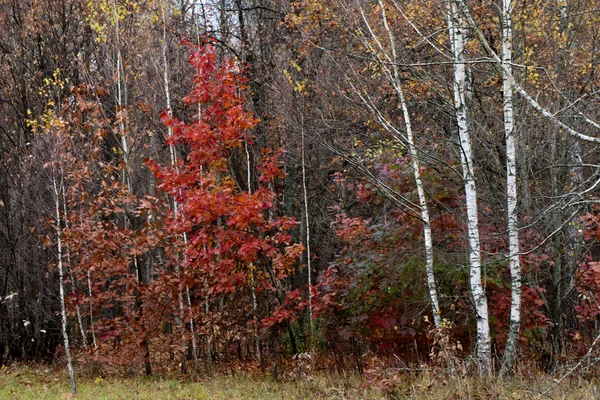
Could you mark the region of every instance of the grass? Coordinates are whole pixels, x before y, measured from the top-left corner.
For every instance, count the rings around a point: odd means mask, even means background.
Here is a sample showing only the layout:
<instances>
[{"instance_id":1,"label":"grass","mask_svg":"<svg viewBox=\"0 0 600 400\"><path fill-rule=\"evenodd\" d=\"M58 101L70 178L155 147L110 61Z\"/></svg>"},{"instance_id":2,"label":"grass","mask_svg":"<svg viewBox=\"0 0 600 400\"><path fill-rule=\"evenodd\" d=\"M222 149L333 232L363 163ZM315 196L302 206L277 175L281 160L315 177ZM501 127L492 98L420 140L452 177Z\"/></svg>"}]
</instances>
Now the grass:
<instances>
[{"instance_id":1,"label":"grass","mask_svg":"<svg viewBox=\"0 0 600 400\"><path fill-rule=\"evenodd\" d=\"M183 380L161 378L131 377L127 378L119 377L95 378L77 377L78 392L76 397L70 394L66 373L49 368L39 367L20 367L0 369L0 400L43 399L70 399L111 400L115 399L140 400L144 399L171 400L189 399L200 400L224 399L228 400L241 399L383 399L382 394L375 390L360 388L360 380L356 377L346 380L340 378L321 376L294 382L289 381L276 383L269 377L240 375L234 376L221 376L193 379L189 377Z\"/></svg>"},{"instance_id":2,"label":"grass","mask_svg":"<svg viewBox=\"0 0 600 400\"><path fill-rule=\"evenodd\" d=\"M228 400L241 399L406 399L483 399L487 400L500 399L600 399L600 391L597 387L598 382L595 378L589 379L575 378L557 383L547 376L526 379L516 378L509 381L502 381L495 378L455 377L425 373L402 376L393 390L386 393L377 388L361 388L361 380L356 376L349 378L321 375L308 379L276 383L269 377L244 375L228 376L223 375L207 378L194 379L188 376L183 380L174 378L116 377L78 377L78 396L70 394L65 372L45 367L6 367L0 370L0 400L41 399L86 399L101 400L125 399L129 400L154 399L162 400L179 399L224 399Z\"/></svg>"}]
</instances>

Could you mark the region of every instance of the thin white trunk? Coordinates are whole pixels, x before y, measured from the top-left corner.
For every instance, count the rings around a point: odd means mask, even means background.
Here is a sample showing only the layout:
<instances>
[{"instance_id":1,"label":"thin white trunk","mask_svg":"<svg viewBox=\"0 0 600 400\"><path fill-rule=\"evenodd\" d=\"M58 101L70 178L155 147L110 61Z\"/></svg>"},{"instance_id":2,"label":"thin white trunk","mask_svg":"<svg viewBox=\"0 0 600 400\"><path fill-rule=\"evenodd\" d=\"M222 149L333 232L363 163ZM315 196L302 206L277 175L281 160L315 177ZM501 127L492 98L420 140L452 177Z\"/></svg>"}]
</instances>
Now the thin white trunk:
<instances>
[{"instance_id":1,"label":"thin white trunk","mask_svg":"<svg viewBox=\"0 0 600 400\"><path fill-rule=\"evenodd\" d=\"M138 283L141 283L140 271L139 266L137 260L137 256L134 256L133 259L134 263L134 267L136 275L136 279Z\"/></svg>"},{"instance_id":2,"label":"thin white trunk","mask_svg":"<svg viewBox=\"0 0 600 400\"><path fill-rule=\"evenodd\" d=\"M434 323L438 329L441 325L441 315L434 272L433 246L431 224L426 196L421 177L419 156L414 141L410 118L405 98L401 87L398 96L402 107L407 135L409 151L411 155L412 161L413 172L420 204L421 217L423 222L424 236L424 243L426 260L426 273L430 300L432 304L432 308Z\"/></svg>"},{"instance_id":3,"label":"thin white trunk","mask_svg":"<svg viewBox=\"0 0 600 400\"><path fill-rule=\"evenodd\" d=\"M62 233L60 207L60 197L55 173L53 174L52 181L54 191L55 203L55 211L57 242L57 252L59 276L59 291L61 311L61 327L64 347L67 365L67 369L71 391L75 394L77 390L71 355L67 327L67 321L65 300L64 279L63 263L62 244Z\"/></svg>"},{"instance_id":4,"label":"thin white trunk","mask_svg":"<svg viewBox=\"0 0 600 400\"><path fill-rule=\"evenodd\" d=\"M87 274L88 292L88 296L90 299L89 309L90 315L90 324L92 336L92 342L95 349L97 349L97 344L94 325L93 314L93 307L91 302L92 296L91 272L88 268Z\"/></svg>"},{"instance_id":5,"label":"thin white trunk","mask_svg":"<svg viewBox=\"0 0 600 400\"><path fill-rule=\"evenodd\" d=\"M254 348L255 354L259 363L262 363L262 360L260 348L260 338L258 334L258 327L257 306L257 300L254 282L252 282L251 291L251 301L254 314L253 322L254 326Z\"/></svg>"},{"instance_id":6,"label":"thin white trunk","mask_svg":"<svg viewBox=\"0 0 600 400\"><path fill-rule=\"evenodd\" d=\"M124 70L122 58L119 22L119 16L118 1L114 0L113 4L114 8L113 12L115 21L115 33L116 41L117 63L116 67L117 77L117 117L119 125L119 130L124 163L125 164L122 177L122 183L127 186L130 192L133 193L133 189L131 177L129 140L126 131L126 127L123 121L123 111L127 101L127 85L126 80L123 76L125 71ZM138 283L141 281L140 269L137 261L137 257L133 256L136 279ZM124 215L123 218L125 227L129 225L128 215Z\"/></svg>"},{"instance_id":7,"label":"thin white trunk","mask_svg":"<svg viewBox=\"0 0 600 400\"><path fill-rule=\"evenodd\" d=\"M429 295L432 306L434 324L438 329L441 325L441 317L433 264L433 247L431 225L426 196L423 186L420 169L420 157L415 143L411 120L405 96L402 87L400 74L397 64L397 57L394 36L392 31L389 26L383 3L379 0L384 26L388 34L393 58L393 62L394 86L402 109L408 147L412 160L413 173L417 190L422 222L423 220L426 272Z\"/></svg>"},{"instance_id":8,"label":"thin white trunk","mask_svg":"<svg viewBox=\"0 0 600 400\"><path fill-rule=\"evenodd\" d=\"M179 316L178 320L176 317L176 322L179 326L180 332L182 339L182 344L181 367L183 373L187 372L186 361L186 355L187 345L185 337L185 331L184 320L185 316L183 298L182 292L183 291L179 290L178 294ZM181 272L178 266L178 275L181 280Z\"/></svg>"},{"instance_id":9,"label":"thin white trunk","mask_svg":"<svg viewBox=\"0 0 600 400\"><path fill-rule=\"evenodd\" d=\"M117 114L121 113L121 115L118 119L121 144L125 165L125 169L123 173L123 183L126 184L131 190L131 183L129 163L129 146L122 114L124 105L124 94L126 91L126 84L123 78L124 72L122 59L120 35L118 1L114 0L113 4L114 8L113 12L115 21L115 33L116 41L117 63L116 67L117 79Z\"/></svg>"},{"instance_id":10,"label":"thin white trunk","mask_svg":"<svg viewBox=\"0 0 600 400\"><path fill-rule=\"evenodd\" d=\"M409 149L412 161L412 167L419 200L419 210L423 224L424 234L425 261L428 290L435 325L438 329L441 325L441 316L433 264L433 247L431 225L427 200L421 177L420 166L421 162L419 152L415 143L410 114L404 93L398 64L394 33L388 23L385 7L382 0L378 0L381 11L383 24L387 34L391 51L391 56L386 52L384 47L377 38L361 7L361 15L370 35L385 58L385 61L379 57L376 49L367 44L368 49L377 56L381 66L386 70L386 74L396 93L398 101L401 106L406 134L405 141ZM385 127L390 125L387 121L381 121ZM377 112L377 119L382 120L381 114ZM390 71L388 65L392 66ZM369 105L370 110L373 107Z\"/></svg>"},{"instance_id":11,"label":"thin white trunk","mask_svg":"<svg viewBox=\"0 0 600 400\"><path fill-rule=\"evenodd\" d=\"M212 368L212 349L211 351L212 343L212 332L209 327L208 333L206 339L206 368L209 373L211 372ZM205 301L205 313L208 318L209 310L209 302L207 298Z\"/></svg>"},{"instance_id":12,"label":"thin white trunk","mask_svg":"<svg viewBox=\"0 0 600 400\"><path fill-rule=\"evenodd\" d=\"M87 352L88 348L87 338L85 332L85 330L83 326L83 322L81 314L79 305L76 305L76 313L81 336L82 338L82 343L85 351Z\"/></svg>"},{"instance_id":13,"label":"thin white trunk","mask_svg":"<svg viewBox=\"0 0 600 400\"><path fill-rule=\"evenodd\" d=\"M83 346L86 351L86 353L88 349L87 336L84 329L83 322L80 309L79 304L75 304L76 309L76 313ZM69 227L68 220L68 216L66 204L67 203L66 198L64 184L61 184L62 204L64 220L65 227L68 229ZM69 270L71 267L71 263L70 250L68 245L65 245L66 249L66 255L67 263ZM61 167L61 176L64 176L64 173ZM73 281L76 285L76 281L73 275Z\"/></svg>"},{"instance_id":14,"label":"thin white trunk","mask_svg":"<svg viewBox=\"0 0 600 400\"><path fill-rule=\"evenodd\" d=\"M198 370L199 366L199 362L197 349L197 345L196 341L195 332L194 315L192 311L191 297L190 292L189 285L186 284L186 297L188 309L190 313L190 327L192 347L194 363L195 369ZM187 238L185 238L184 241L187 242Z\"/></svg>"},{"instance_id":15,"label":"thin white trunk","mask_svg":"<svg viewBox=\"0 0 600 400\"><path fill-rule=\"evenodd\" d=\"M163 23L163 40L162 47L164 88L165 92L167 109L170 114L171 111L170 89L169 82L169 73L167 53L168 44L166 31L167 19L165 11L165 4L161 2L161 8ZM194 321L191 304L191 299L189 287L186 283L186 296L187 304L190 314L190 327L193 355L196 371L199 367L199 362L197 352ZM182 338L185 338L184 328L183 324L185 311L184 310L183 296L180 289L178 297ZM171 160L171 166L175 169L177 161L176 149L171 142L169 149ZM178 202L173 198L173 210L174 218L178 217ZM172 137L172 128L168 125L168 137ZM184 245L187 245L187 234L183 234ZM178 265L178 272L180 279L182 276L181 267ZM185 339L184 340L185 347Z\"/></svg>"},{"instance_id":16,"label":"thin white trunk","mask_svg":"<svg viewBox=\"0 0 600 400\"><path fill-rule=\"evenodd\" d=\"M302 107L301 136L301 159L302 181L305 221L305 238L306 246L307 268L308 300L309 324L309 332L310 336L309 341L309 351L312 352L314 333L313 311L312 304L312 293L311 289L312 279L312 266L311 259L312 257L310 243L310 225L309 208L307 192L306 175L306 156L304 124L304 107Z\"/></svg>"},{"instance_id":17,"label":"thin white trunk","mask_svg":"<svg viewBox=\"0 0 600 400\"><path fill-rule=\"evenodd\" d=\"M254 315L253 319L254 331L254 339L255 353L257 358L260 364L262 362L261 358L260 347L260 338L258 334L258 327L257 304L257 299L255 285L254 275L254 271L251 271L252 274L251 279L251 302ZM247 190L249 194L252 194L252 182L251 163L250 154L248 146L248 140L249 139L245 138L244 143L244 147L246 155L247 179Z\"/></svg>"},{"instance_id":18,"label":"thin white trunk","mask_svg":"<svg viewBox=\"0 0 600 400\"><path fill-rule=\"evenodd\" d=\"M521 269L519 259L518 221L517 206L516 153L516 138L514 127L513 85L507 72L511 72L512 54L512 0L502 0L503 45L502 49L503 63L503 92L504 126L506 145L507 201L507 213L509 248L509 265L511 277L511 300L510 319L508 336L500 372L501 377L514 371L520 329L521 311Z\"/></svg>"},{"instance_id":19,"label":"thin white trunk","mask_svg":"<svg viewBox=\"0 0 600 400\"><path fill-rule=\"evenodd\" d=\"M472 141L468 118L468 113L466 101L466 67L465 58L466 30L463 26L463 19L459 12L456 4L452 2L449 6L448 26L449 30L451 47L454 59L454 82L453 86L455 111L460 143L460 152L466 200L467 216L469 275L470 285L475 309L477 324L477 349L479 372L482 376L492 374L491 351L491 338L489 326L488 307L484 288L482 284L481 251L480 246L477 195L473 162Z\"/></svg>"}]
</instances>

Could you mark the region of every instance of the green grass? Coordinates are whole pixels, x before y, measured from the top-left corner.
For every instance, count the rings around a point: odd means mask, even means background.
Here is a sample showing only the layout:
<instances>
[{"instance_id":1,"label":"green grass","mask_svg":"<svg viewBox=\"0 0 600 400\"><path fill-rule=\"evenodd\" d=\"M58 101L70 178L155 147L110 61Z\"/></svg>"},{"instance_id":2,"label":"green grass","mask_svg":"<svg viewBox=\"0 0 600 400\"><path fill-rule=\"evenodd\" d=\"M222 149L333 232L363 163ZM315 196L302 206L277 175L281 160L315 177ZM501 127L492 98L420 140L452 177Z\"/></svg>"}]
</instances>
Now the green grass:
<instances>
[{"instance_id":1,"label":"green grass","mask_svg":"<svg viewBox=\"0 0 600 400\"><path fill-rule=\"evenodd\" d=\"M98 378L77 377L78 394L74 398L70 393L66 373L48 368L38 368L21 367L0 369L0 400L41 399L88 399L92 400L135 399L156 399L160 400L183 399L205 400L216 399L382 399L382 394L373 390L360 388L360 381L357 377L347 380L340 378L321 376L300 381L275 383L271 378L259 376L221 376L193 379L189 377L184 380L139 377L123 378L114 377Z\"/></svg>"},{"instance_id":2,"label":"green grass","mask_svg":"<svg viewBox=\"0 0 600 400\"><path fill-rule=\"evenodd\" d=\"M386 394L376 388L366 389L361 387L361 381L357 376L347 378L321 375L308 379L276 383L269 377L241 375L192 378L188 376L183 380L159 378L131 377L127 378L119 377L96 378L78 376L78 396L71 396L65 372L43 367L16 367L0 369L0 400L39 399L91 399L95 400L132 399L193 399L197 400L212 399L373 399L486 399L570 399L575 400L600 399L600 392L596 378L589 380L574 378L557 384L550 377L542 376L527 379L519 378L508 381L501 381L495 378L484 379L472 377L463 378L427 373L401 376L394 390Z\"/></svg>"}]
</instances>

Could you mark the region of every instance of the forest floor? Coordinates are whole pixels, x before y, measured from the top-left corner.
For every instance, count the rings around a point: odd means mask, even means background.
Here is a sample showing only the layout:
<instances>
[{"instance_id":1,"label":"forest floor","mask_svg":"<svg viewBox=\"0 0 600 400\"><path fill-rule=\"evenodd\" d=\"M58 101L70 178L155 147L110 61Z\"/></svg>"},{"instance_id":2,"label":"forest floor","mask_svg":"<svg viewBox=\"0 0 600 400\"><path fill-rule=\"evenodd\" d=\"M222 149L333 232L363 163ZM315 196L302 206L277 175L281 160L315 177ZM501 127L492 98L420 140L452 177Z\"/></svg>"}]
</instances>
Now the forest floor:
<instances>
[{"instance_id":1,"label":"forest floor","mask_svg":"<svg viewBox=\"0 0 600 400\"><path fill-rule=\"evenodd\" d=\"M558 382L546 376L527 380L520 378L504 382L494 378L488 379L462 378L431 374L407 375L398 382L396 388L387 394L377 387L364 387L359 376L346 377L326 375L320 375L293 381L274 382L271 377L240 375L231 376L223 375L205 378L188 376L184 379L171 378L121 377L78 377L78 393L75 397L70 392L65 371L43 366L39 367L5 367L0 370L0 400L41 399L60 399L64 400L87 399L101 400L125 399L130 400L153 399L193 399L197 400L210 399L364 399L563 399L600 399L599 381L595 378L588 379L578 378Z\"/></svg>"}]
</instances>

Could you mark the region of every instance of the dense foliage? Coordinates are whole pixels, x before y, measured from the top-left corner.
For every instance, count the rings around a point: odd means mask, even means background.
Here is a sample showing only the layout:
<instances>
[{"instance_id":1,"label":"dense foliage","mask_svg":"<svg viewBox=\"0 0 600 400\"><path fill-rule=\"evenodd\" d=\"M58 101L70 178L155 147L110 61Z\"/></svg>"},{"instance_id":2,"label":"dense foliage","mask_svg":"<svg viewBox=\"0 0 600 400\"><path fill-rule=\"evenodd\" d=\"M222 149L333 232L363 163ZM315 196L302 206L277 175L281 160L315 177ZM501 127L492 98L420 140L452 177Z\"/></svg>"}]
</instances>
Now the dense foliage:
<instances>
[{"instance_id":1,"label":"dense foliage","mask_svg":"<svg viewBox=\"0 0 600 400\"><path fill-rule=\"evenodd\" d=\"M596 0L484 2L276 0L168 1L0 0L0 237L0 365L19 360L57 360L63 355L66 335L78 363L100 367L108 362L151 374L173 368L207 370L239 367L279 369L288 355L310 353L310 367L354 369L381 383L384 367L419 368L426 364L448 370L489 373L482 350L487 325L493 370L511 371L511 329L516 331L516 359L550 372L576 357L591 356L598 334L600 273L597 145L600 141L598 38L600 13ZM67 326L62 330L60 310L65 303Z\"/></svg>"}]
</instances>

